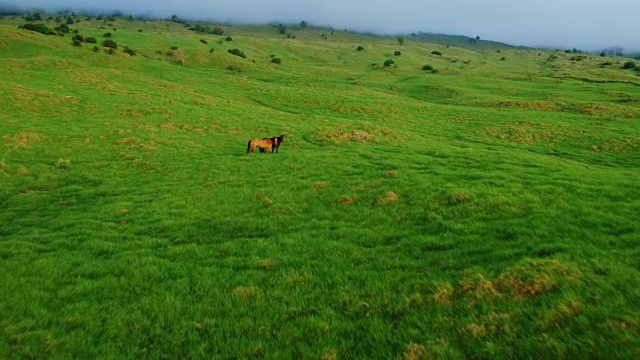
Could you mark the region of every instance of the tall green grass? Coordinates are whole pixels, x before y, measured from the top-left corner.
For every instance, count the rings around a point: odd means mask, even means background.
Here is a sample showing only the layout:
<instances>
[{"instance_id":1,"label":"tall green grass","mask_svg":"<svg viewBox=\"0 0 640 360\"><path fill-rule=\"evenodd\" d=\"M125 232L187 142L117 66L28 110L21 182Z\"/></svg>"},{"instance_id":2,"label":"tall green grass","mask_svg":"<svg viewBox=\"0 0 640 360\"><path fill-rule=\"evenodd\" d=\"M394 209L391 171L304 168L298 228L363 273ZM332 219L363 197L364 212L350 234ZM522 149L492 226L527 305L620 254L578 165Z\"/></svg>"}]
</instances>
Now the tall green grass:
<instances>
[{"instance_id":1,"label":"tall green grass","mask_svg":"<svg viewBox=\"0 0 640 360\"><path fill-rule=\"evenodd\" d=\"M158 21L83 21L71 27L86 37L111 32L116 43L136 50L137 56L91 51L93 45L73 46L70 37L47 36L18 29L21 19L4 18L0 23L0 284L0 358L406 358L634 358L640 349L639 224L639 77L615 65L601 69L599 56L576 62L568 54L526 49L479 49L428 43L409 37L399 46L396 39L314 29L294 31L295 39L284 38L270 27L224 26L225 36L196 34L180 24ZM287 134L278 154L245 154L248 139ZM244 60L226 52L236 47L249 56ZM393 58L396 67L383 68L383 61ZM184 64L174 58L177 51L184 55ZM438 73L421 70L430 63ZM283 59L280 65L270 62L273 56Z\"/></svg>"}]
</instances>

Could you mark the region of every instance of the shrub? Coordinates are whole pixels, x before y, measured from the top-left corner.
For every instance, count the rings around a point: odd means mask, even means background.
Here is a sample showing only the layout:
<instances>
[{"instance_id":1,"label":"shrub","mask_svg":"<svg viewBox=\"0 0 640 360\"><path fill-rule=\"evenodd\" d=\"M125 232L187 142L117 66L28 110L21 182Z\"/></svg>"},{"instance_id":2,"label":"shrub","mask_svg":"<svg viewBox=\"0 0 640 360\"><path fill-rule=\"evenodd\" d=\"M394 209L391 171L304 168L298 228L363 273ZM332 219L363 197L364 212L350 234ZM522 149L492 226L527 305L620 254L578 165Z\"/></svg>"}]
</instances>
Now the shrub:
<instances>
[{"instance_id":1,"label":"shrub","mask_svg":"<svg viewBox=\"0 0 640 360\"><path fill-rule=\"evenodd\" d=\"M209 51L209 53L213 53L214 51L214 50L212 47Z\"/></svg>"},{"instance_id":2,"label":"shrub","mask_svg":"<svg viewBox=\"0 0 640 360\"><path fill-rule=\"evenodd\" d=\"M113 48L109 48L107 52L108 54L112 55L116 54L116 50Z\"/></svg>"},{"instance_id":3,"label":"shrub","mask_svg":"<svg viewBox=\"0 0 640 360\"><path fill-rule=\"evenodd\" d=\"M106 47L114 49L118 48L117 47L117 43L113 40L108 39L103 42L103 46Z\"/></svg>"},{"instance_id":4,"label":"shrub","mask_svg":"<svg viewBox=\"0 0 640 360\"><path fill-rule=\"evenodd\" d=\"M67 24L64 23L58 26L53 29L59 32L65 33L69 33L70 31L70 30Z\"/></svg>"},{"instance_id":5,"label":"shrub","mask_svg":"<svg viewBox=\"0 0 640 360\"><path fill-rule=\"evenodd\" d=\"M98 46L94 46L92 50L92 51L97 52L100 50Z\"/></svg>"},{"instance_id":6,"label":"shrub","mask_svg":"<svg viewBox=\"0 0 640 360\"><path fill-rule=\"evenodd\" d=\"M176 46L171 46L171 48L170 46L171 50L176 50L179 48Z\"/></svg>"},{"instance_id":7,"label":"shrub","mask_svg":"<svg viewBox=\"0 0 640 360\"><path fill-rule=\"evenodd\" d=\"M224 30L220 27L215 27L212 32L212 34L218 35L222 35L224 34Z\"/></svg>"},{"instance_id":8,"label":"shrub","mask_svg":"<svg viewBox=\"0 0 640 360\"><path fill-rule=\"evenodd\" d=\"M71 39L74 40L79 40L77 41L82 42L84 41L84 37L82 35L78 34L77 34Z\"/></svg>"},{"instance_id":9,"label":"shrub","mask_svg":"<svg viewBox=\"0 0 640 360\"><path fill-rule=\"evenodd\" d=\"M207 40L203 39L200 39L200 42L204 44L208 44Z\"/></svg>"},{"instance_id":10,"label":"shrub","mask_svg":"<svg viewBox=\"0 0 640 360\"><path fill-rule=\"evenodd\" d=\"M73 39L72 40L73 45L78 47L82 46L82 41L75 38Z\"/></svg>"},{"instance_id":11,"label":"shrub","mask_svg":"<svg viewBox=\"0 0 640 360\"><path fill-rule=\"evenodd\" d=\"M395 51L394 54L394 56L401 56L401 51Z\"/></svg>"},{"instance_id":12,"label":"shrub","mask_svg":"<svg viewBox=\"0 0 640 360\"><path fill-rule=\"evenodd\" d=\"M66 169L70 167L71 165L71 160L67 159L60 159L54 164L57 168L62 169Z\"/></svg>"},{"instance_id":13,"label":"shrub","mask_svg":"<svg viewBox=\"0 0 640 360\"><path fill-rule=\"evenodd\" d=\"M281 64L281 59L276 57L274 58L273 59L272 57L271 62L277 64Z\"/></svg>"},{"instance_id":14,"label":"shrub","mask_svg":"<svg viewBox=\"0 0 640 360\"><path fill-rule=\"evenodd\" d=\"M43 24L38 24L28 23L21 26L20 27L25 29L31 31L37 32L46 35L53 35L57 34L54 31Z\"/></svg>"},{"instance_id":15,"label":"shrub","mask_svg":"<svg viewBox=\"0 0 640 360\"><path fill-rule=\"evenodd\" d=\"M389 59L390 60L386 60L383 64L386 68L387 67L394 65L395 63L394 61Z\"/></svg>"},{"instance_id":16,"label":"shrub","mask_svg":"<svg viewBox=\"0 0 640 360\"><path fill-rule=\"evenodd\" d=\"M436 50L435 50L430 53L434 55L441 56L442 54L442 53Z\"/></svg>"},{"instance_id":17,"label":"shrub","mask_svg":"<svg viewBox=\"0 0 640 360\"><path fill-rule=\"evenodd\" d=\"M247 56L241 50L237 49L229 49L228 52L229 53L233 55L238 56L242 58L247 58Z\"/></svg>"},{"instance_id":18,"label":"shrub","mask_svg":"<svg viewBox=\"0 0 640 360\"><path fill-rule=\"evenodd\" d=\"M70 25L74 23L74 20L70 17L68 17L66 21L66 24L69 25Z\"/></svg>"},{"instance_id":19,"label":"shrub","mask_svg":"<svg viewBox=\"0 0 640 360\"><path fill-rule=\"evenodd\" d=\"M93 37L86 37L85 39L84 37L84 41L87 43L97 44L95 43L97 43L97 39Z\"/></svg>"},{"instance_id":20,"label":"shrub","mask_svg":"<svg viewBox=\"0 0 640 360\"><path fill-rule=\"evenodd\" d=\"M233 40L231 36L227 36L225 40L228 41L232 41Z\"/></svg>"},{"instance_id":21,"label":"shrub","mask_svg":"<svg viewBox=\"0 0 640 360\"><path fill-rule=\"evenodd\" d=\"M136 55L136 51L128 47L127 46L124 50L124 53L131 55L129 56L134 56Z\"/></svg>"},{"instance_id":22,"label":"shrub","mask_svg":"<svg viewBox=\"0 0 640 360\"><path fill-rule=\"evenodd\" d=\"M435 68L431 65L424 65L422 68L422 70L429 71L433 70Z\"/></svg>"},{"instance_id":23,"label":"shrub","mask_svg":"<svg viewBox=\"0 0 640 360\"><path fill-rule=\"evenodd\" d=\"M363 51L364 49L364 47L362 46L357 46L356 50L357 49L359 51Z\"/></svg>"},{"instance_id":24,"label":"shrub","mask_svg":"<svg viewBox=\"0 0 640 360\"><path fill-rule=\"evenodd\" d=\"M106 33L102 36L106 38L111 38L112 36L112 34L110 33Z\"/></svg>"},{"instance_id":25,"label":"shrub","mask_svg":"<svg viewBox=\"0 0 640 360\"><path fill-rule=\"evenodd\" d=\"M636 67L636 63L632 61L628 61L624 63L623 66L624 69L634 69Z\"/></svg>"},{"instance_id":26,"label":"shrub","mask_svg":"<svg viewBox=\"0 0 640 360\"><path fill-rule=\"evenodd\" d=\"M402 37L398 37L397 40L398 44L403 45L404 43L404 38Z\"/></svg>"},{"instance_id":27,"label":"shrub","mask_svg":"<svg viewBox=\"0 0 640 360\"><path fill-rule=\"evenodd\" d=\"M610 61L606 61L602 63L598 66L602 67L612 65L612 62Z\"/></svg>"},{"instance_id":28,"label":"shrub","mask_svg":"<svg viewBox=\"0 0 640 360\"><path fill-rule=\"evenodd\" d=\"M500 59L501 61L505 61L506 59L506 57L501 57Z\"/></svg>"}]
</instances>

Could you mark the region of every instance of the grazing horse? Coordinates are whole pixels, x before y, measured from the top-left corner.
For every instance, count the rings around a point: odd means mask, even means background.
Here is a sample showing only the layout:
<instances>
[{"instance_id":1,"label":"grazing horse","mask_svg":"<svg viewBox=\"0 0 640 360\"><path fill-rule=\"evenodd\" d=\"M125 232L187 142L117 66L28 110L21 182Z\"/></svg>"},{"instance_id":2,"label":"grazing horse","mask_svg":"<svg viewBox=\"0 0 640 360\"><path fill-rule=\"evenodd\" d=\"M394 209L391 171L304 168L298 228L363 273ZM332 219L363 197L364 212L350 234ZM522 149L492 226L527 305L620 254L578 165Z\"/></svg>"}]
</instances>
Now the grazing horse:
<instances>
[{"instance_id":1,"label":"grazing horse","mask_svg":"<svg viewBox=\"0 0 640 360\"><path fill-rule=\"evenodd\" d=\"M271 140L272 139L266 138L261 140L259 139L255 139L249 140L246 152L247 153L251 152L252 153L254 152L256 147L259 148L260 152L267 152L271 150L272 150L273 144Z\"/></svg>"},{"instance_id":2,"label":"grazing horse","mask_svg":"<svg viewBox=\"0 0 640 360\"><path fill-rule=\"evenodd\" d=\"M271 152L273 153L274 149L277 154L280 146L280 145L283 141L285 135L283 134L282 133L279 137L265 138L262 139L265 140L270 140L272 144Z\"/></svg>"}]
</instances>

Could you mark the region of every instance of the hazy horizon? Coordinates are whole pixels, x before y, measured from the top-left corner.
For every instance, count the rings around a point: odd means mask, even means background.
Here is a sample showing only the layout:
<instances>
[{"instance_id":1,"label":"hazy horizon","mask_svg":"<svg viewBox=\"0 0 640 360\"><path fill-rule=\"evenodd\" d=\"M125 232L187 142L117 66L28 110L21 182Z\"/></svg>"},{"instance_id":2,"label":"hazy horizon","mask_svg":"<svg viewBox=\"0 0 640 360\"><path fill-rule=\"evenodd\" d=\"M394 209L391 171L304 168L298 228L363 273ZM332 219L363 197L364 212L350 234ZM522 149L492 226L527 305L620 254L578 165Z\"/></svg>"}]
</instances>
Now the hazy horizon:
<instances>
[{"instance_id":1,"label":"hazy horizon","mask_svg":"<svg viewBox=\"0 0 640 360\"><path fill-rule=\"evenodd\" d=\"M314 25L385 35L396 35L422 32L469 36L511 44L537 47L574 48L590 51L597 51L610 47L622 47L627 51L640 51L640 39L632 29L640 10L640 2L631 3L627 0L610 0L606 7L592 0L541 0L535 3L518 3L508 0L489 0L480 2L468 0L450 0L445 4L429 4L423 1L411 0L401 0L391 3L378 0L342 2L336 0L312 1L281 0L277 2L270 2L254 0L220 0L216 2L200 0L184 0L180 2L164 0L140 0L136 2L120 0L89 5L83 0L4 0L0 6L13 6L21 10L41 9L47 11L69 10L74 11L89 11L107 13L119 11L127 15L167 18L174 14L185 19L225 22L240 24L297 23L304 21Z\"/></svg>"}]
</instances>

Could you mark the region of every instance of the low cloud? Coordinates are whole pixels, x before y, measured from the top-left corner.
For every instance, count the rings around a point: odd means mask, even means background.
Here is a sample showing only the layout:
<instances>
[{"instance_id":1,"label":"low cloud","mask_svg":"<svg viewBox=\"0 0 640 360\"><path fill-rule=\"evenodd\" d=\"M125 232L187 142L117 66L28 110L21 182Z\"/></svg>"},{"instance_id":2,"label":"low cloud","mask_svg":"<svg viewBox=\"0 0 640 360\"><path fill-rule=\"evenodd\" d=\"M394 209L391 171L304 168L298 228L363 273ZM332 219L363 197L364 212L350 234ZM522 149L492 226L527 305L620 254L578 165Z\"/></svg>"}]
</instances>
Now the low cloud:
<instances>
[{"instance_id":1,"label":"low cloud","mask_svg":"<svg viewBox=\"0 0 640 360\"><path fill-rule=\"evenodd\" d=\"M370 0L343 1L335 0L283 0L275 1L253 0L184 0L180 1L158 0L117 0L89 4L84 0L4 0L4 5L15 5L22 9L40 9L51 11L66 9L74 11L94 11L108 13L117 10L126 14L141 15L157 18L167 18L174 14L186 19L203 20L249 24L261 24L277 22L297 23L303 20L313 24L357 31L394 35L416 32L435 32L473 36L477 35L484 39L500 41L516 45L541 46L595 50L611 46L621 46L631 50L640 50L640 38L636 34L637 16L640 12L640 2L625 0L609 0L604 6L601 1L589 0L539 0L535 2L519 2L512 0L452 0L434 3L417 0L404 0L392 1Z\"/></svg>"}]
</instances>

